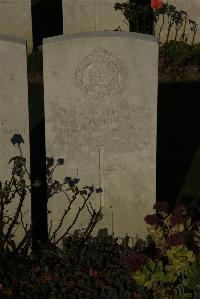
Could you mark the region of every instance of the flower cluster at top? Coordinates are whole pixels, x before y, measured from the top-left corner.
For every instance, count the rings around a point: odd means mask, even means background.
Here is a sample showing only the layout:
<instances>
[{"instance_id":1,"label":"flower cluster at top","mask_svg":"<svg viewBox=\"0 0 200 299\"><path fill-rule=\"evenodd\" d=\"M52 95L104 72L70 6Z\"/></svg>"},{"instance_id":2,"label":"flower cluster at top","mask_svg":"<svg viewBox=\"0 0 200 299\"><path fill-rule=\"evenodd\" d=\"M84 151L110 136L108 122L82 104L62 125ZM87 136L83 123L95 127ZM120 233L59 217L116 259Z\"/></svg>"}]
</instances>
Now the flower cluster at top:
<instances>
[{"instance_id":1,"label":"flower cluster at top","mask_svg":"<svg viewBox=\"0 0 200 299\"><path fill-rule=\"evenodd\" d=\"M151 0L151 5L152 9L157 9L162 8L163 4L163 1L161 0Z\"/></svg>"},{"instance_id":2,"label":"flower cluster at top","mask_svg":"<svg viewBox=\"0 0 200 299\"><path fill-rule=\"evenodd\" d=\"M174 214L175 215L171 215L170 218L170 222L173 226L181 224L183 220L183 216L187 214L187 208L181 204L179 204L175 207ZM160 218L155 214L151 215L147 215L145 218L145 222L150 225L155 225L160 223ZM168 213L168 209L169 205L167 202L159 202L155 204L153 208L157 210L159 212L164 212Z\"/></svg>"}]
</instances>

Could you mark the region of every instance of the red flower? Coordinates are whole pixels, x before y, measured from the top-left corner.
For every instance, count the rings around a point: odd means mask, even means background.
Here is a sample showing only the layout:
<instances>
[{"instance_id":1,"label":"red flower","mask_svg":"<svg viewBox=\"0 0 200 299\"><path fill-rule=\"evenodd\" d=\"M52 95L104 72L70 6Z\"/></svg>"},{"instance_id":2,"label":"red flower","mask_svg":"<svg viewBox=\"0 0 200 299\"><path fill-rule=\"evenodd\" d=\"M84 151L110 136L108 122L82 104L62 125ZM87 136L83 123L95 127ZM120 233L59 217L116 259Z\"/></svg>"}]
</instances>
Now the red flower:
<instances>
[{"instance_id":1,"label":"red flower","mask_svg":"<svg viewBox=\"0 0 200 299\"><path fill-rule=\"evenodd\" d=\"M151 5L152 9L157 9L162 8L163 4L163 1L161 0L151 0Z\"/></svg>"}]
</instances>

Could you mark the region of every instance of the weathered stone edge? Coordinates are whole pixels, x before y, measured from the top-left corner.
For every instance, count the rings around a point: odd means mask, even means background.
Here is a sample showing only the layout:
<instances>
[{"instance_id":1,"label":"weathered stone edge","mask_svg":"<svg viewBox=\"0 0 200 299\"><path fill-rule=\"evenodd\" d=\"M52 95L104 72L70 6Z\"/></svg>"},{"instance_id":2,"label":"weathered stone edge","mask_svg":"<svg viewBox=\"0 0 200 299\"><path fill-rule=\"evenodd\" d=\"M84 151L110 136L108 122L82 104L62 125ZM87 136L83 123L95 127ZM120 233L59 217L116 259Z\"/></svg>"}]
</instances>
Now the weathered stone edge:
<instances>
[{"instance_id":1,"label":"weathered stone edge","mask_svg":"<svg viewBox=\"0 0 200 299\"><path fill-rule=\"evenodd\" d=\"M22 38L13 36L1 35L0 36L0 41L6 41L10 42L23 44L26 45L26 40Z\"/></svg>"},{"instance_id":2,"label":"weathered stone edge","mask_svg":"<svg viewBox=\"0 0 200 299\"><path fill-rule=\"evenodd\" d=\"M104 31L100 32L86 32L70 34L66 34L53 37L51 37L43 39L43 44L62 41L67 40L83 38L87 38L104 37L111 37L130 38L135 38L143 40L147 40L152 42L156 42L158 41L157 37L156 37L152 35L144 34L133 32L125 32L107 31Z\"/></svg>"}]
</instances>

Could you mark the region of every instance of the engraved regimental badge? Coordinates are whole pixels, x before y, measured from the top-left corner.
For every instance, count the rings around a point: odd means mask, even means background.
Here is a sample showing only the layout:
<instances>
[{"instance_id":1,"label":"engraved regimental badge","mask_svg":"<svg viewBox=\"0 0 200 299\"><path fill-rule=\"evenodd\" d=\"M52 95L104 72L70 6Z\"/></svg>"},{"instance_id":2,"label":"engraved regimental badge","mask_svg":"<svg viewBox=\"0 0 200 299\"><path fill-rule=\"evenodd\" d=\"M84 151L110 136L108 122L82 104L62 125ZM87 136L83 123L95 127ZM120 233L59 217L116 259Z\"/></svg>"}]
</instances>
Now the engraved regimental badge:
<instances>
[{"instance_id":1,"label":"engraved regimental badge","mask_svg":"<svg viewBox=\"0 0 200 299\"><path fill-rule=\"evenodd\" d=\"M126 83L127 77L127 72L125 67L121 61L113 55L104 49L98 48L94 52L83 59L79 63L75 71L75 84L77 88L83 91L87 95L94 97L103 97L112 94L117 93L124 89Z\"/></svg>"}]
</instances>

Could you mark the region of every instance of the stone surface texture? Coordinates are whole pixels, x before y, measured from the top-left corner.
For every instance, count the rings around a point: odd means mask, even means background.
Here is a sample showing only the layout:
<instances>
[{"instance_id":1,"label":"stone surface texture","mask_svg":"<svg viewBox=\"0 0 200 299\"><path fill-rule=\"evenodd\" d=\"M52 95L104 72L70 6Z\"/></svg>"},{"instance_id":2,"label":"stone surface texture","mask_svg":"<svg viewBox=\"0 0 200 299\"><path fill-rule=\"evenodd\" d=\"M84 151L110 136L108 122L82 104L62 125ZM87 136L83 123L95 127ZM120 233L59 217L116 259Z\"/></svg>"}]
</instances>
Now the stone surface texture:
<instances>
[{"instance_id":1,"label":"stone surface texture","mask_svg":"<svg viewBox=\"0 0 200 299\"><path fill-rule=\"evenodd\" d=\"M128 25L124 21L124 17L121 12L114 10L114 6L117 1L113 0L63 0L63 30L64 34L67 33L72 33L96 31L113 30L119 26L120 26L123 31L128 31Z\"/></svg>"},{"instance_id":2,"label":"stone surface texture","mask_svg":"<svg viewBox=\"0 0 200 299\"><path fill-rule=\"evenodd\" d=\"M24 141L21 145L22 154L26 160L26 167L30 173L30 158L29 135L28 101L27 67L26 48L25 40L12 37L0 36L0 113L0 153L1 157L0 162L0 179L4 186L6 180L10 180L12 176L13 161L11 164L7 164L11 158L16 156L20 156L20 151L18 146L11 143L11 140L14 134L21 134ZM31 207L30 202L30 194L28 190L26 195L22 210L22 214L26 212L23 219L24 223L30 223ZM8 206L4 206L8 212L6 215L13 216L15 213L19 203L19 199L17 195ZM20 224L16 232L16 237L14 238L17 242L21 241L24 234L24 230ZM25 174L26 184L30 186L30 182L27 178L27 174ZM12 232L15 233L16 226Z\"/></svg>"},{"instance_id":3,"label":"stone surface texture","mask_svg":"<svg viewBox=\"0 0 200 299\"><path fill-rule=\"evenodd\" d=\"M94 231L94 235L100 227L107 227L109 231L118 237L123 237L128 233L132 238L137 234L143 238L146 234L146 228L144 217L153 212L153 207L156 197L156 147L158 64L158 45L156 37L134 33L110 32L101 32L74 34L45 39L43 44L44 92L46 126L46 155L55 159L64 158L64 165L56 167L53 178L62 183L65 177L80 178L79 186L92 185L102 188L104 192L100 194L94 194L91 199L92 206L97 209L101 206L103 210L104 218ZM49 226L52 219L53 232L58 225L65 208L68 208L68 201L64 193L59 193L49 199L48 208L51 212L49 216ZM69 214L57 236L61 236L72 222L80 206L83 202L80 197L72 206ZM85 228L90 218L86 207L84 211L71 231Z\"/></svg>"},{"instance_id":4,"label":"stone surface texture","mask_svg":"<svg viewBox=\"0 0 200 299\"><path fill-rule=\"evenodd\" d=\"M31 0L0 0L0 35L5 35L18 37L23 38L27 40L27 49L28 53L31 53L32 49L32 27L31 4Z\"/></svg>"}]
</instances>

